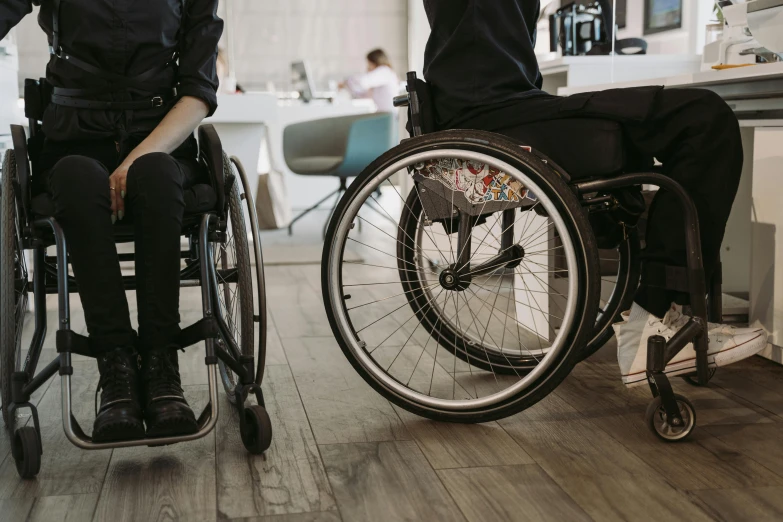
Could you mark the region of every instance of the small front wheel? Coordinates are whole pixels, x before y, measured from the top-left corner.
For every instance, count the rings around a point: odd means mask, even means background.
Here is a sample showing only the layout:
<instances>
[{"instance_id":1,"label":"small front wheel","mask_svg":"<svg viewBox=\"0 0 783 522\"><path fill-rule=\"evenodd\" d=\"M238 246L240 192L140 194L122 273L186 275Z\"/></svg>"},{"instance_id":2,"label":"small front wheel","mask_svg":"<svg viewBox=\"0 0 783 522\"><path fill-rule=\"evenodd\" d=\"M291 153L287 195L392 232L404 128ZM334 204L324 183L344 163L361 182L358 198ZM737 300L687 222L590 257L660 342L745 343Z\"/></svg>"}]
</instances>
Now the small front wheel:
<instances>
[{"instance_id":1,"label":"small front wheel","mask_svg":"<svg viewBox=\"0 0 783 522\"><path fill-rule=\"evenodd\" d=\"M690 436L694 429L696 424L696 413L693 404L685 397L679 394L673 394L683 421L681 426L674 426L670 420L663 406L661 396L654 398L647 408L646 415L646 421L649 429L665 442L678 442L684 440Z\"/></svg>"},{"instance_id":2,"label":"small front wheel","mask_svg":"<svg viewBox=\"0 0 783 522\"><path fill-rule=\"evenodd\" d=\"M241 435L244 446L251 454L263 454L270 447L272 438L272 429L271 420L265 408L259 405L252 405L244 409L245 420Z\"/></svg>"},{"instance_id":3,"label":"small front wheel","mask_svg":"<svg viewBox=\"0 0 783 522\"><path fill-rule=\"evenodd\" d=\"M34 427L28 426L24 426L15 431L14 439L12 449L12 453L19 476L23 479L32 479L40 472L42 450L38 433Z\"/></svg>"}]
</instances>

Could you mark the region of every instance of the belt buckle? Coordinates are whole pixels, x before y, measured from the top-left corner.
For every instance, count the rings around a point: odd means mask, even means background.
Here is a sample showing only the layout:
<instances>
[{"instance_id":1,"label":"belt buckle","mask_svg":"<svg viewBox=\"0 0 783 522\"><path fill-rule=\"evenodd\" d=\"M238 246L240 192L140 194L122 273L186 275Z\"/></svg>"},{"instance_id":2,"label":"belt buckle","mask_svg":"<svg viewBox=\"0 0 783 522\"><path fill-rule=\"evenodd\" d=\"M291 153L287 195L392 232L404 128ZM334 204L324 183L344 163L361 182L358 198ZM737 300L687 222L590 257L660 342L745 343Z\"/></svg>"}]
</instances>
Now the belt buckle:
<instances>
[{"instance_id":1,"label":"belt buckle","mask_svg":"<svg viewBox=\"0 0 783 522\"><path fill-rule=\"evenodd\" d=\"M151 99L153 109L154 108L160 107L163 105L164 101L162 97L160 96L156 96Z\"/></svg>"}]
</instances>

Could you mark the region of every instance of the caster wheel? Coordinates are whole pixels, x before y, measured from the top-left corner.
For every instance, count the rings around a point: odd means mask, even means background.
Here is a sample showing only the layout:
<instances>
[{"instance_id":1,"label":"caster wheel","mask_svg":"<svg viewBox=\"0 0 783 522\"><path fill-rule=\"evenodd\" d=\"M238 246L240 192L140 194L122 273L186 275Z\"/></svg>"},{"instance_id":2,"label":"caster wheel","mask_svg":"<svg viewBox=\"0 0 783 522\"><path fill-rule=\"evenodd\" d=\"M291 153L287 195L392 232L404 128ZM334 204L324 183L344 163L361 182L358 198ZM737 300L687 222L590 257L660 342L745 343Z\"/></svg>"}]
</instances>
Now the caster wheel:
<instances>
[{"instance_id":1,"label":"caster wheel","mask_svg":"<svg viewBox=\"0 0 783 522\"><path fill-rule=\"evenodd\" d=\"M682 377L684 381L694 386L700 386L697 376L694 372L694 374L689 374ZM708 374L708 382L713 378L717 371L717 368L714 367L709 369Z\"/></svg>"},{"instance_id":2,"label":"caster wheel","mask_svg":"<svg viewBox=\"0 0 783 522\"><path fill-rule=\"evenodd\" d=\"M668 419L668 415L663 407L661 397L656 397L649 405L646 412L646 421L649 429L665 442L676 442L684 440L693 432L696 424L696 414L695 409L691 402L685 397L678 394L674 394L683 422L683 426L675 426L671 425Z\"/></svg>"},{"instance_id":3,"label":"caster wheel","mask_svg":"<svg viewBox=\"0 0 783 522\"><path fill-rule=\"evenodd\" d=\"M27 426L16 429L14 436L14 441L12 447L12 453L19 476L23 479L32 479L39 473L41 464L41 457L42 451L38 434L34 427Z\"/></svg>"},{"instance_id":4,"label":"caster wheel","mask_svg":"<svg viewBox=\"0 0 783 522\"><path fill-rule=\"evenodd\" d=\"M251 454L262 454L270 447L272 438L272 427L270 418L264 407L257 405L253 405L245 408L245 428L241 434L242 440L245 447Z\"/></svg>"}]
</instances>

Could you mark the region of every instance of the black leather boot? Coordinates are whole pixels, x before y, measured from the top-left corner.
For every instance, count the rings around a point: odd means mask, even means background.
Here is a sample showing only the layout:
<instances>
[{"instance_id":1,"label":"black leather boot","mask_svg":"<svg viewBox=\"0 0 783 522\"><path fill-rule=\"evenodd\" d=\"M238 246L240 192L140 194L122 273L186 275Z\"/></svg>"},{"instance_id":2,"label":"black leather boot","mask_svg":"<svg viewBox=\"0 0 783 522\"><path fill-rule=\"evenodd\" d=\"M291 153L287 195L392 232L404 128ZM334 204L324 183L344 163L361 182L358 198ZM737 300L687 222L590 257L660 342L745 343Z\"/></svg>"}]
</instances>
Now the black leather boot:
<instances>
[{"instance_id":1,"label":"black leather boot","mask_svg":"<svg viewBox=\"0 0 783 522\"><path fill-rule=\"evenodd\" d=\"M142 353L141 375L144 406L144 416L146 423L148 437L162 437L195 433L197 429L197 423L194 413L185 400L182 389L178 363L177 352L173 349L151 350Z\"/></svg>"},{"instance_id":2,"label":"black leather boot","mask_svg":"<svg viewBox=\"0 0 783 522\"><path fill-rule=\"evenodd\" d=\"M98 388L101 392L100 407L96 413L92 437L94 442L105 442L143 438L145 434L142 409L140 404L138 392L138 359L136 353L126 348L117 348L103 353L97 358L100 376Z\"/></svg>"}]
</instances>

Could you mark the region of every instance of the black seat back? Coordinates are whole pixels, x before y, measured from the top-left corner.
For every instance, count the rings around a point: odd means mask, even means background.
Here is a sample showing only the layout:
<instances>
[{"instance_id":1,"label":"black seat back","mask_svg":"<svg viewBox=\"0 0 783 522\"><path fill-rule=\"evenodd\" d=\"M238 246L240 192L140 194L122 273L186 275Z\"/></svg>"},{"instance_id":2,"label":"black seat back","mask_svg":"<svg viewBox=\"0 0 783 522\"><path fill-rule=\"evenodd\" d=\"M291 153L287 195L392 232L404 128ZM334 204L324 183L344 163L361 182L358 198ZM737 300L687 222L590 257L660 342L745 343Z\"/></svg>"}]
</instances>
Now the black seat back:
<instances>
[{"instance_id":1,"label":"black seat back","mask_svg":"<svg viewBox=\"0 0 783 522\"><path fill-rule=\"evenodd\" d=\"M409 117L406 128L411 136L431 133L437 131L436 117L435 112L432 93L430 87L425 81L418 79L415 72L409 72L407 75L407 89L409 96L408 112Z\"/></svg>"},{"instance_id":2,"label":"black seat back","mask_svg":"<svg viewBox=\"0 0 783 522\"><path fill-rule=\"evenodd\" d=\"M201 163L205 165L212 186L215 192L217 203L216 208L221 212L221 217L225 217L227 207L226 188L228 183L234 180L226 177L222 145L218 134L213 125L209 124L198 127L199 156Z\"/></svg>"}]
</instances>

